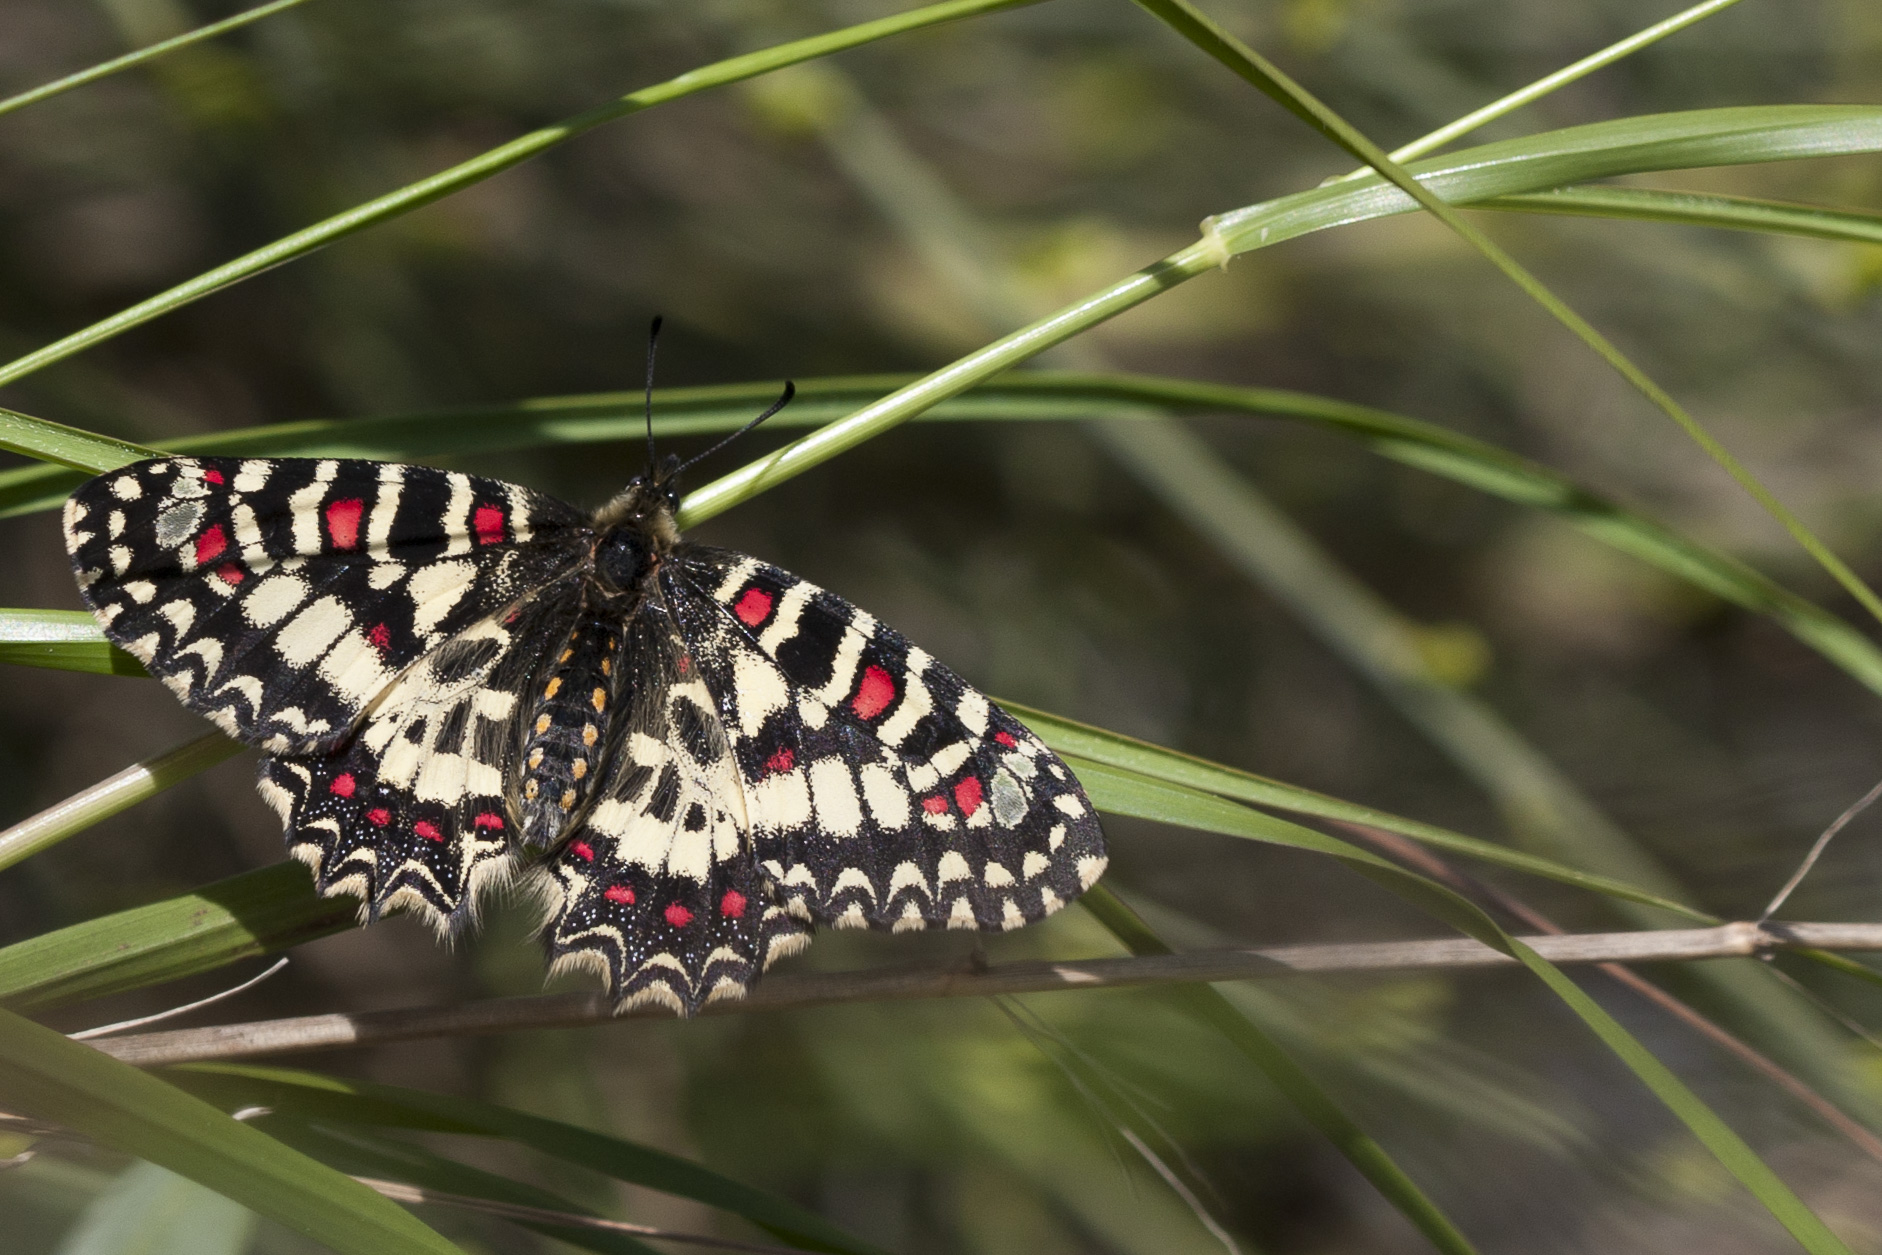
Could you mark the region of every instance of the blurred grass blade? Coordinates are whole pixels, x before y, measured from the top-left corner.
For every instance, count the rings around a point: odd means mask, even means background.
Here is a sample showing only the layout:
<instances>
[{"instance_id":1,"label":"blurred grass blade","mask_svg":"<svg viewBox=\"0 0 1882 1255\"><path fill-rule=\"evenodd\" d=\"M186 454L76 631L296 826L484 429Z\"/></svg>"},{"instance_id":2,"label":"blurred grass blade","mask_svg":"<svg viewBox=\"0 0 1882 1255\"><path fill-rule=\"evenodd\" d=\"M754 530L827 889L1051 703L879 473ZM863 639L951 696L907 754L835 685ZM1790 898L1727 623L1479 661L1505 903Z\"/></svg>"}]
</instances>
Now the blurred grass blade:
<instances>
[{"instance_id":1,"label":"blurred grass blade","mask_svg":"<svg viewBox=\"0 0 1882 1255\"><path fill-rule=\"evenodd\" d=\"M1650 905L1699 922L1719 922L1708 914L1612 878L1590 874L1535 855L1246 772L1003 700L999 704L1022 720L1081 774L1086 763L1115 767L1169 783L1186 786L1244 802L1384 829L1455 853L1621 899Z\"/></svg>"},{"instance_id":2,"label":"blurred grass blade","mask_svg":"<svg viewBox=\"0 0 1882 1255\"><path fill-rule=\"evenodd\" d=\"M1476 1249L1455 1225L1398 1165L1275 1040L1217 991L1209 986L1188 986L1164 992L1161 996L1218 1031L1257 1066L1296 1109L1438 1250L1451 1255L1467 1255ZM1168 954L1174 952L1104 884L1095 885L1082 896L1079 902L1134 955Z\"/></svg>"},{"instance_id":3,"label":"blurred grass blade","mask_svg":"<svg viewBox=\"0 0 1882 1255\"><path fill-rule=\"evenodd\" d=\"M1098 809L1332 855L1413 905L1474 938L1520 960L1570 1008L1812 1255L1849 1255L1849 1251L1744 1142L1694 1094L1563 973L1499 927L1475 905L1441 885L1338 840L1221 799L1101 764L1079 763L1075 770Z\"/></svg>"},{"instance_id":4,"label":"blurred grass blade","mask_svg":"<svg viewBox=\"0 0 1882 1255\"><path fill-rule=\"evenodd\" d=\"M148 62L201 41L216 37L304 2L304 0L273 0L271 2L164 40L0 101L0 116Z\"/></svg>"},{"instance_id":5,"label":"blurred grass blade","mask_svg":"<svg viewBox=\"0 0 1882 1255\"><path fill-rule=\"evenodd\" d=\"M551 126L538 129L448 169L361 204L248 253L0 367L0 385L7 384L148 321L338 240L436 201L531 158L604 123L705 90L748 79L787 66L921 28L1035 3L1039 0L952 0L716 62L606 103ZM5 447L6 430L0 425L0 447Z\"/></svg>"},{"instance_id":6,"label":"blurred grass blade","mask_svg":"<svg viewBox=\"0 0 1882 1255\"><path fill-rule=\"evenodd\" d=\"M466 1197L566 1213L572 1217L598 1214L545 1189L466 1165L412 1144L349 1130L344 1134L272 1112L256 1122L269 1133L304 1154L350 1176L391 1180ZM656 1255L654 1249L633 1237L524 1221L521 1226L577 1247L607 1255Z\"/></svg>"},{"instance_id":7,"label":"blurred grass blade","mask_svg":"<svg viewBox=\"0 0 1882 1255\"><path fill-rule=\"evenodd\" d=\"M1602 358L1633 387L1667 415L1785 529L1803 549L1878 621L1882 620L1882 599L1692 415L1618 348L1491 239L1347 122L1273 65L1203 15L1186 0L1134 0L1193 43L1370 166L1463 239Z\"/></svg>"},{"instance_id":8,"label":"blurred grass blade","mask_svg":"<svg viewBox=\"0 0 1882 1255\"><path fill-rule=\"evenodd\" d=\"M510 404L416 414L339 420L309 420L200 434L159 443L160 452L261 456L314 456L406 461L564 444L643 438L642 395L637 392L531 399ZM655 433L658 440L734 430L749 421L755 408L776 398L780 382L673 389L657 393ZM922 416L942 420L1036 421L1088 418L1095 404L1121 416L1136 410L1128 402L1001 391L957 397ZM895 375L804 380L792 405L766 423L766 430L815 427L832 421L910 381L915 376ZM0 470L0 517L59 506L84 477L64 467L43 464Z\"/></svg>"},{"instance_id":9,"label":"blurred grass blade","mask_svg":"<svg viewBox=\"0 0 1882 1255\"><path fill-rule=\"evenodd\" d=\"M156 757L140 762L0 832L0 869L6 868L237 754L246 748L219 732L213 732Z\"/></svg>"},{"instance_id":10,"label":"blurred grass blade","mask_svg":"<svg viewBox=\"0 0 1882 1255\"><path fill-rule=\"evenodd\" d=\"M71 1129L102 1144L170 1169L346 1255L462 1255L458 1248L378 1194L167 1083L10 1012L0 1010L0 1106Z\"/></svg>"},{"instance_id":11,"label":"blurred grass blade","mask_svg":"<svg viewBox=\"0 0 1882 1255\"><path fill-rule=\"evenodd\" d=\"M64 1236L55 1255L246 1255L254 1229L255 1213L208 1189L155 1164L139 1161L120 1174L108 1188L88 1205L71 1231Z\"/></svg>"},{"instance_id":12,"label":"blurred grass blade","mask_svg":"<svg viewBox=\"0 0 1882 1255\"><path fill-rule=\"evenodd\" d=\"M555 1158L647 1188L699 1201L738 1215L805 1249L880 1255L879 1249L847 1234L814 1212L674 1155L574 1125L480 1101L294 1070L255 1066L195 1064L169 1071L176 1083L230 1110L254 1104L320 1123L470 1134L510 1140Z\"/></svg>"},{"instance_id":13,"label":"blurred grass blade","mask_svg":"<svg viewBox=\"0 0 1882 1255\"><path fill-rule=\"evenodd\" d=\"M178 979L246 958L271 953L355 926L358 901L348 897L322 898L315 893L307 868L297 862L286 862L218 882L185 894L48 932L0 949L0 1002L17 1010L48 1007Z\"/></svg>"},{"instance_id":14,"label":"blurred grass blade","mask_svg":"<svg viewBox=\"0 0 1882 1255\"><path fill-rule=\"evenodd\" d=\"M95 618L89 612L24 609L0 610L0 663L114 675L147 676L147 672L135 658L107 642Z\"/></svg>"},{"instance_id":15,"label":"blurred grass blade","mask_svg":"<svg viewBox=\"0 0 1882 1255\"><path fill-rule=\"evenodd\" d=\"M156 455L156 450L5 409L0 409L0 449L94 474Z\"/></svg>"},{"instance_id":16,"label":"blurred grass blade","mask_svg":"<svg viewBox=\"0 0 1882 1255\"><path fill-rule=\"evenodd\" d=\"M1249 413L1312 423L1365 442L1375 453L1511 501L1560 514L1587 534L1742 607L1766 615L1874 691L1882 692L1882 650L1848 623L1735 559L1707 548L1534 462L1446 428L1378 409L1309 394L1138 375L1031 372L1006 375L919 416L932 421L1035 421L1153 417L1160 412ZM283 455L412 458L565 443L641 437L638 394L538 399L509 406L378 419L302 422L205 435L166 444L166 451ZM144 675L134 658L107 646L84 613L0 610L0 661ZM750 406L776 396L776 382L673 390L658 397L660 437L732 430L749 419ZM891 391L909 376L866 376L805 381L794 406L771 421L773 426L815 426ZM0 515L57 503L68 489L68 472L51 466L0 472ZM1667 220L1691 220L1726 198L1603 188L1591 195L1665 207ZM1819 222L1832 212L1796 207ZM1864 224L1882 240L1882 218ZM1666 202L1685 205L1683 219Z\"/></svg>"}]
</instances>

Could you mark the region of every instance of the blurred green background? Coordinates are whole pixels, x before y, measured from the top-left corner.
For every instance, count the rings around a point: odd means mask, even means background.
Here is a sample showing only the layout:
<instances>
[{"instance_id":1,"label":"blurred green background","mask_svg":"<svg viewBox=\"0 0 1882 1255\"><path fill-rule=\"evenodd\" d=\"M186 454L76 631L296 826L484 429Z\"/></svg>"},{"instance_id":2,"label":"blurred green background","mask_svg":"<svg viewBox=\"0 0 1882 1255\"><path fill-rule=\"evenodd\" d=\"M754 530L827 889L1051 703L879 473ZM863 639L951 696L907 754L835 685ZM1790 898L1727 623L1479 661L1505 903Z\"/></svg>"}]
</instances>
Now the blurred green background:
<instances>
[{"instance_id":1,"label":"blurred green background","mask_svg":"<svg viewBox=\"0 0 1882 1255\"><path fill-rule=\"evenodd\" d=\"M1307 187L1351 167L1334 148L1125 2L1060 1L910 36L614 123L459 195L162 319L0 392L0 404L137 441L303 418L370 416L634 387L650 315L665 314L664 386L933 368L987 340L1002 310L1044 312L1185 244L1203 216ZM1225 1045L1147 994L1037 995L1017 1021L988 1003L870 1006L403 1045L312 1059L312 1066L494 1100L626 1134L783 1192L896 1252L1205 1252L1225 1246L1120 1133L1119 1099L1160 1130L1194 1199L1246 1252L1415 1252L1423 1241ZM900 628L989 692L1351 799L1497 839L1507 821L1483 791L1295 616L1188 529L1077 426L1069 424L916 424L879 439L699 529L832 588ZM881 1L317 0L224 39L0 119L0 356L13 357L265 241L603 100L718 58L892 11ZM1821 828L1882 772L1882 714L1873 697L1768 622L1724 606L1565 527L1295 424L1228 416L1190 426L1385 602L1415 622L1444 673L1497 710L1709 911L1754 916ZM1413 415L1520 451L1729 551L1842 612L1847 601L1743 493L1589 353L1437 223L1415 216L1324 233L1246 258L1108 324L1079 343L1120 369L1315 392ZM1784 1236L1533 980L1478 973L1238 986L1229 995L1290 1046L1487 1251L1785 1250ZM1664 226L1504 215L1487 228L1670 389L1871 582L1882 579L1882 248ZM1231 0L1211 12L1386 146L1407 140L1665 14L1607 0ZM1630 114L1721 105L1882 100L1882 14L1856 0L1749 0L1482 133L1485 140ZM1430 923L1328 861L1138 822L1112 821L1113 883L1177 943L1424 937ZM12 941L278 860L281 840L243 756L0 876L0 941ZM287 973L217 1013L242 1018L441 1003L541 988L529 911L512 905L455 952L402 919L301 948ZM157 685L13 668L0 686L0 823L20 818L199 729ZM1688 1030L1593 977L1588 987L1755 1143L1858 1249L1882 1251L1882 1172ZM232 12L206 0L8 0L0 6L0 95ZM54 1251L118 1160L80 1157L0 1177L12 1251ZM1851 158L1709 171L1643 183L1853 206L1882 200L1882 163ZM1796 919L1881 919L1882 819L1851 828L1788 908ZM641 466L633 443L465 459L461 465L595 504ZM0 605L78 608L53 515L1 520ZM979 295L885 211L884 186L961 215L942 224L991 263ZM825 936L798 966L966 960L968 938ZM643 1223L737 1232L701 1207L589 1180L540 1180ZM1114 953L1097 925L1075 911L985 947L993 958ZM61 1013L68 1028L151 1010L228 984L227 973ZM1505 881L1572 928L1623 927L1599 901L1542 883ZM498 1222L438 1220L473 1251L553 1249ZM492 1148L453 1147L525 1179L543 1167ZM697 482L783 441L760 433ZM264 1225L254 1250L306 1249ZM1859 1017L1882 1004L1834 987ZM1882 1060L1861 1060L1882 1104Z\"/></svg>"}]
</instances>

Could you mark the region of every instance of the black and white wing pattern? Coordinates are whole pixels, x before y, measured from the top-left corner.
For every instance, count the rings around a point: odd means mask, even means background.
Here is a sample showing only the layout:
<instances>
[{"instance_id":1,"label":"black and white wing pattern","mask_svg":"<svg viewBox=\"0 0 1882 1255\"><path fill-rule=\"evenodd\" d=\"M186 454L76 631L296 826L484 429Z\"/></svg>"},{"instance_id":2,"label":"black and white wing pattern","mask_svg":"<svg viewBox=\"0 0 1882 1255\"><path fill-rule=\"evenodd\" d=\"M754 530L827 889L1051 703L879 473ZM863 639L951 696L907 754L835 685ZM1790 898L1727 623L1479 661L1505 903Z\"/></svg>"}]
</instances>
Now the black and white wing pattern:
<instances>
[{"instance_id":1,"label":"black and white wing pattern","mask_svg":"<svg viewBox=\"0 0 1882 1255\"><path fill-rule=\"evenodd\" d=\"M677 550L661 581L705 687L712 693L742 787L753 856L774 903L806 922L836 927L1010 929L1043 919L1087 889L1107 866L1102 831L1087 798L1064 764L1025 727L919 648L854 605L788 573L742 554L687 545Z\"/></svg>"},{"instance_id":2,"label":"black and white wing pattern","mask_svg":"<svg viewBox=\"0 0 1882 1255\"><path fill-rule=\"evenodd\" d=\"M307 754L342 745L370 703L412 663L462 630L548 583L580 559L588 519L568 505L508 483L426 468L355 460L168 457L137 463L88 481L67 501L65 538L82 594L113 641L138 658L186 704L236 738L274 752Z\"/></svg>"},{"instance_id":3,"label":"black and white wing pattern","mask_svg":"<svg viewBox=\"0 0 1882 1255\"><path fill-rule=\"evenodd\" d=\"M780 908L753 857L748 808L732 746L698 655L657 603L631 619L622 656L628 660L619 701L629 714L598 800L582 828L550 860L539 883L547 912L544 936L554 968L590 968L601 975L623 1007L656 1001L686 1015L719 998L740 996L766 965L808 942L809 928Z\"/></svg>"},{"instance_id":4,"label":"black and white wing pattern","mask_svg":"<svg viewBox=\"0 0 1882 1255\"><path fill-rule=\"evenodd\" d=\"M331 754L266 757L261 766L260 793L283 819L290 854L308 864L322 895L348 894L361 898L364 921L397 910L413 911L443 935L455 935L471 922L482 890L508 880L515 870L515 791L523 749L520 735L545 645L566 640L580 603L579 577L564 576L509 612L475 622L422 657L384 690L350 742Z\"/></svg>"},{"instance_id":5,"label":"black and white wing pattern","mask_svg":"<svg viewBox=\"0 0 1882 1255\"><path fill-rule=\"evenodd\" d=\"M345 460L160 457L105 474L78 488L65 509L66 540L81 591L110 639L136 656L191 708L265 752L259 785L322 893L359 896L364 918L409 909L448 935L472 920L480 891L526 865L548 910L542 934L554 964L597 969L622 1007L655 1001L688 1015L716 999L741 996L769 963L805 943L812 927L1012 929L1047 916L1088 888L1106 866L1102 834L1089 802L1063 763L1024 727L918 648L842 599L744 555L679 542L671 459L591 516L510 483L419 467Z\"/></svg>"}]
</instances>

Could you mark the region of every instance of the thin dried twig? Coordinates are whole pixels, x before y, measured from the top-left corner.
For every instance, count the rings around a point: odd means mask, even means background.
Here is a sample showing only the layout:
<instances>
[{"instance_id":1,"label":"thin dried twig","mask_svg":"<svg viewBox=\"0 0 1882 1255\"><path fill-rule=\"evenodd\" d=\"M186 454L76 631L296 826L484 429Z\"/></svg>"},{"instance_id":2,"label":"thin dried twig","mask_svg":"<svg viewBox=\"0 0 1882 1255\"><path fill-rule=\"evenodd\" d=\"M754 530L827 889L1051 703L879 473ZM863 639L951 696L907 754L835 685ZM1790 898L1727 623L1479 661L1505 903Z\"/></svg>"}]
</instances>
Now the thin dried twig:
<instances>
[{"instance_id":1,"label":"thin dried twig","mask_svg":"<svg viewBox=\"0 0 1882 1255\"><path fill-rule=\"evenodd\" d=\"M1832 839L1848 824L1882 796L1882 781L1878 781L1866 794L1842 813L1823 831L1791 877L1769 903L1759 918L1760 923L1770 919L1802 882L1824 852Z\"/></svg>"},{"instance_id":2,"label":"thin dried twig","mask_svg":"<svg viewBox=\"0 0 1882 1255\"><path fill-rule=\"evenodd\" d=\"M517 1220L556 1226L627 1234L650 1239L770 1255L802 1255L797 1248L673 1231L603 1218L438 1191L402 1183L364 1177L354 1177L361 1183L388 1198L401 1203L449 1206Z\"/></svg>"},{"instance_id":3,"label":"thin dried twig","mask_svg":"<svg viewBox=\"0 0 1882 1255\"><path fill-rule=\"evenodd\" d=\"M90 1040L172 1019L241 994L267 980L286 968L291 960L284 955L263 971L233 986L198 1000L140 1017L98 1026L69 1034L73 1040Z\"/></svg>"},{"instance_id":4,"label":"thin dried twig","mask_svg":"<svg viewBox=\"0 0 1882 1255\"><path fill-rule=\"evenodd\" d=\"M743 1000L712 1003L704 1014L790 1009L838 1003L1046 992L1123 986L1244 980L1289 975L1515 966L1515 960L1472 939L1414 941L1215 950L1139 957L1006 964L976 969L923 967L836 973L789 973L772 976ZM312 1051L417 1039L593 1024L617 1018L599 994L560 994L480 1001L449 1007L302 1017L131 1035L94 1042L95 1048L141 1066ZM1743 922L1708 928L1526 937L1540 955L1556 963L1651 962L1750 956L1796 947L1859 951L1882 950L1882 924ZM665 1010L638 1007L625 1015L665 1017Z\"/></svg>"}]
</instances>

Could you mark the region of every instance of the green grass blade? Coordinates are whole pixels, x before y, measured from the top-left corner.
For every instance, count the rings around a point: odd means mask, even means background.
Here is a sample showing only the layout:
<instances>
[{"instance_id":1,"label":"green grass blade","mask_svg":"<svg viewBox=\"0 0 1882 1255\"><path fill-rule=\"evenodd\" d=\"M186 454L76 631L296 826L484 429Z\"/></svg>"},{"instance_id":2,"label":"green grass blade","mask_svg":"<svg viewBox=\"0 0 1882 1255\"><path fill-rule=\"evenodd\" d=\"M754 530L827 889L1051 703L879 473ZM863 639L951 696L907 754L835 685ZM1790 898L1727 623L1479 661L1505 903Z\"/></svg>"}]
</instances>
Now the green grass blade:
<instances>
[{"instance_id":1,"label":"green grass blade","mask_svg":"<svg viewBox=\"0 0 1882 1255\"><path fill-rule=\"evenodd\" d=\"M1147 417L1173 412L1260 414L1311 423L1363 441L1376 453L1528 507L1559 513L1584 532L1735 604L1768 616L1874 691L1882 692L1882 650L1840 618L1789 591L1742 562L1698 544L1657 522L1599 496L1553 470L1438 425L1335 399L1274 389L1237 387L1151 376L1031 372L1008 374L918 416L930 421L1037 421ZM198 436L165 444L164 451L275 456L432 457L554 444L640 438L639 394L527 400L510 406L374 419L299 422ZM144 675L134 658L106 646L86 614L50 611L0 611L0 661L115 673ZM778 384L767 382L661 393L656 430L662 437L732 430L748 419L751 408L775 395ZM866 376L805 381L797 403L771 423L814 427L909 382L910 376ZM62 468L42 466L0 472L0 515L55 505L78 480ZM1676 200L1693 219L1712 209L1691 203L1727 199L1648 192L1647 201ZM1796 206L1801 226L1831 212ZM1619 194L1631 204L1642 200L1632 189L1602 189L1593 195ZM1881 235L1882 224L1862 223Z\"/></svg>"},{"instance_id":2,"label":"green grass blade","mask_svg":"<svg viewBox=\"0 0 1882 1255\"><path fill-rule=\"evenodd\" d=\"M102 1144L170 1169L324 1244L343 1255L461 1255L460 1249L376 1193L167 1083L9 1012L0 1011L0 1106L69 1128Z\"/></svg>"},{"instance_id":3,"label":"green grass blade","mask_svg":"<svg viewBox=\"0 0 1882 1255\"><path fill-rule=\"evenodd\" d=\"M1475 1249L1465 1236L1400 1167L1271 1036L1212 987L1190 986L1168 991L1162 996L1219 1032L1256 1065L1295 1107L1365 1178L1439 1250L1450 1255L1474 1255ZM1134 955L1168 954L1174 952L1129 907L1101 883L1082 896L1080 903Z\"/></svg>"},{"instance_id":4,"label":"green grass blade","mask_svg":"<svg viewBox=\"0 0 1882 1255\"><path fill-rule=\"evenodd\" d=\"M48 932L0 949L0 1002L16 1010L49 1007L173 980L279 950L353 927L357 917L357 899L319 897L303 864L286 862L218 882L185 894Z\"/></svg>"},{"instance_id":5,"label":"green grass blade","mask_svg":"<svg viewBox=\"0 0 1882 1255\"><path fill-rule=\"evenodd\" d=\"M1882 244L1882 213L1749 198L1616 186L1583 186L1495 198L1477 203L1476 207L1497 210L1672 223L1800 236L1843 242Z\"/></svg>"},{"instance_id":6,"label":"green grass blade","mask_svg":"<svg viewBox=\"0 0 1882 1255\"><path fill-rule=\"evenodd\" d=\"M1082 776L1084 763L1114 767L1168 783L1189 787L1251 804L1379 828L1488 863L1665 910L1695 921L1716 923L1715 917L1619 880L1585 872L1542 857L1264 777L1003 700L1000 705L1021 719Z\"/></svg>"},{"instance_id":7,"label":"green grass blade","mask_svg":"<svg viewBox=\"0 0 1882 1255\"><path fill-rule=\"evenodd\" d=\"M716 62L611 101L548 127L538 129L462 163L304 228L204 273L0 367L0 386L11 382L162 315L357 232L408 213L508 169L604 123L702 91L749 79L784 67L918 29L1038 2L1034 0L952 0Z\"/></svg>"},{"instance_id":8,"label":"green grass blade","mask_svg":"<svg viewBox=\"0 0 1882 1255\"><path fill-rule=\"evenodd\" d=\"M107 642L94 617L88 612L22 609L0 610L0 663L113 675L147 676L147 672L135 658Z\"/></svg>"},{"instance_id":9,"label":"green grass blade","mask_svg":"<svg viewBox=\"0 0 1882 1255\"><path fill-rule=\"evenodd\" d=\"M0 449L94 474L156 455L156 450L9 410L0 409Z\"/></svg>"},{"instance_id":10,"label":"green grass blade","mask_svg":"<svg viewBox=\"0 0 1882 1255\"><path fill-rule=\"evenodd\" d=\"M256 1121L266 1132L302 1153L348 1175L401 1182L434 1191L564 1213L573 1218L598 1214L550 1191L457 1162L416 1145L348 1130L345 1135L273 1113ZM575 1247L609 1255L657 1255L653 1248L626 1234L512 1220L513 1224L556 1238Z\"/></svg>"},{"instance_id":11,"label":"green grass blade","mask_svg":"<svg viewBox=\"0 0 1882 1255\"><path fill-rule=\"evenodd\" d=\"M850 1235L805 1208L674 1155L571 1124L480 1101L294 1070L255 1066L197 1064L171 1070L176 1083L228 1109L259 1105L321 1123L460 1133L507 1139L555 1158L647 1188L698 1201L743 1217L790 1242L812 1249L859 1255L880 1255L879 1249Z\"/></svg>"},{"instance_id":12,"label":"green grass blade","mask_svg":"<svg viewBox=\"0 0 1882 1255\"><path fill-rule=\"evenodd\" d=\"M300 4L305 0L273 0L271 2L164 40L111 60L93 66L0 101L0 116L156 59L199 42L216 37Z\"/></svg>"},{"instance_id":13,"label":"green grass blade","mask_svg":"<svg viewBox=\"0 0 1882 1255\"><path fill-rule=\"evenodd\" d=\"M1500 247L1378 147L1284 73L1200 13L1186 0L1135 0L1141 6L1184 35L1190 41L1373 168L1478 251L1533 300L1565 326L1668 417L1792 535L1793 539L1878 621L1882 621L1882 600L1745 466L1643 370Z\"/></svg>"},{"instance_id":14,"label":"green grass blade","mask_svg":"<svg viewBox=\"0 0 1882 1255\"><path fill-rule=\"evenodd\" d=\"M1207 794L1088 761L1074 767L1098 809L1331 855L1415 906L1461 932L1520 960L1572 1010L1812 1255L1848 1255L1848 1250L1731 1128L1563 973L1505 932L1471 903L1440 885L1333 838Z\"/></svg>"},{"instance_id":15,"label":"green grass blade","mask_svg":"<svg viewBox=\"0 0 1882 1255\"><path fill-rule=\"evenodd\" d=\"M1735 4L1738 0L1704 0L1502 97L1389 153L1391 161L1403 163L1431 153L1499 118L1521 108ZM1342 177L1347 180L1363 176L1369 168L1365 166Z\"/></svg>"},{"instance_id":16,"label":"green grass blade","mask_svg":"<svg viewBox=\"0 0 1882 1255\"><path fill-rule=\"evenodd\" d=\"M213 732L156 757L140 762L0 832L0 869L4 869L229 758L246 748L219 732Z\"/></svg>"}]
</instances>

